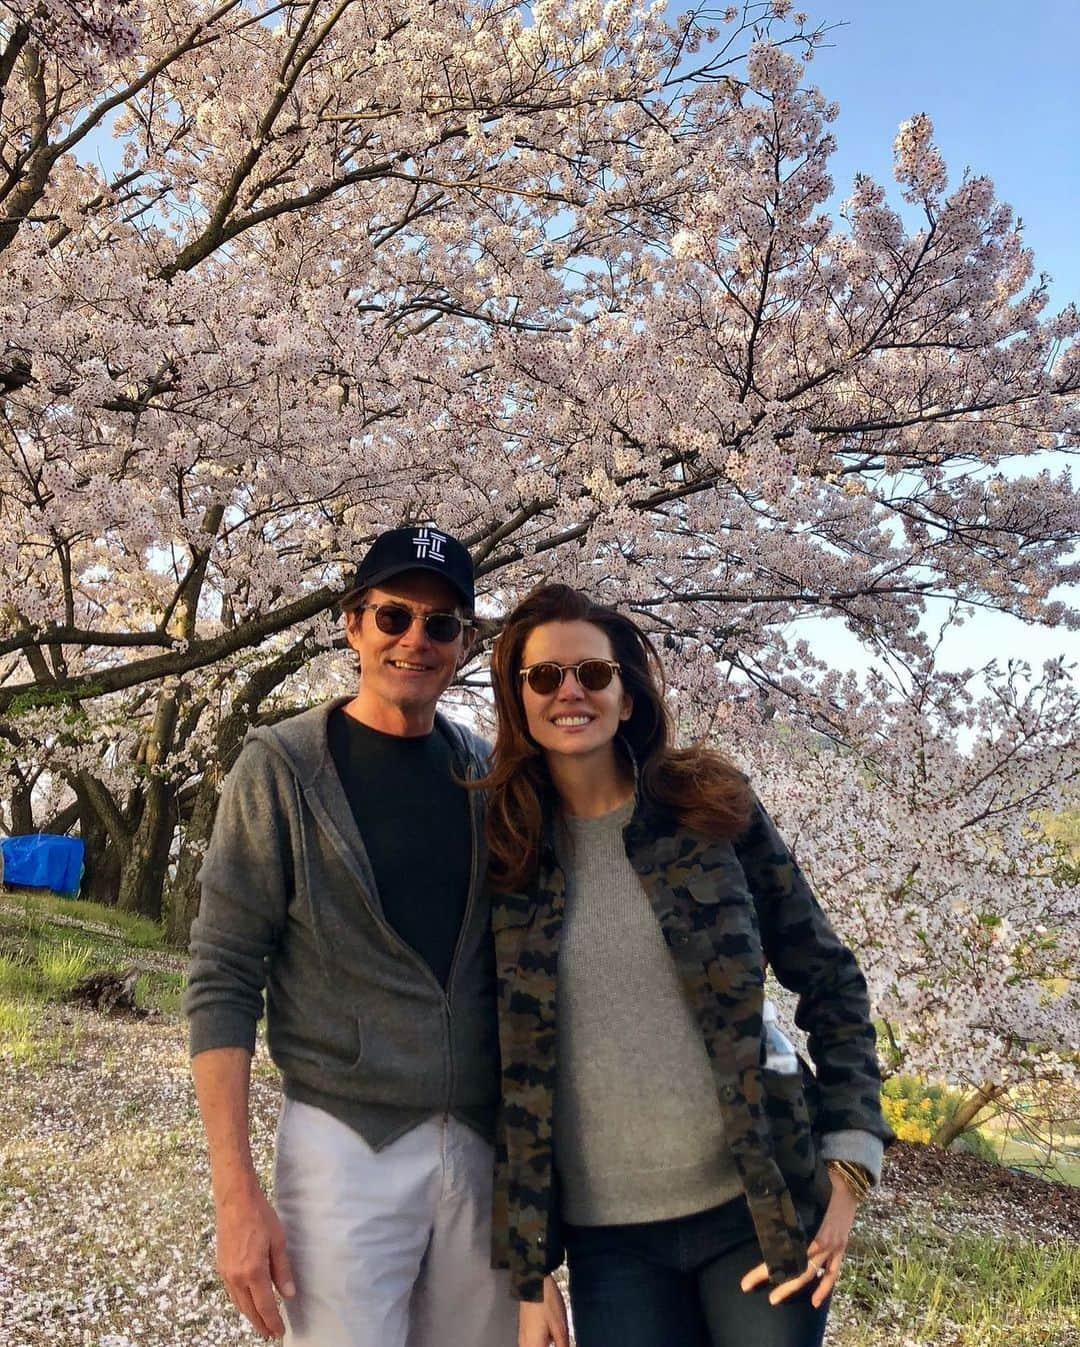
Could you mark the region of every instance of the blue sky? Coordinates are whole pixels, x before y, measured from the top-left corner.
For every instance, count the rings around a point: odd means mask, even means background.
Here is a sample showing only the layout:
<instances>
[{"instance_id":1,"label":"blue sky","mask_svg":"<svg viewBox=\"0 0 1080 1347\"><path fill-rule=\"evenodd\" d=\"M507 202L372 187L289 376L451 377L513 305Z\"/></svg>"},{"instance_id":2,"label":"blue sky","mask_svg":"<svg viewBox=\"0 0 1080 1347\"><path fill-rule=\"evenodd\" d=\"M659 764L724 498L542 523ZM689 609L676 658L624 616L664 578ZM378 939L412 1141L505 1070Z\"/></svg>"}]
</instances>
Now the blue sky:
<instances>
[{"instance_id":1,"label":"blue sky","mask_svg":"<svg viewBox=\"0 0 1080 1347\"><path fill-rule=\"evenodd\" d=\"M813 18L846 25L829 34L830 48L819 52L807 73L841 109L834 131L839 146L831 164L839 196L846 196L855 172L862 170L884 182L891 181L892 143L899 123L917 112L928 112L953 180L967 167L992 177L999 193L1024 220L1026 239L1035 252L1037 267L1053 273L1055 308L1080 297L1080 249L1077 244L1077 210L1080 205L1080 84L1076 62L1080 33L1080 4L1075 0L1037 0L1024 4L987 0L825 0L804 6Z\"/></svg>"},{"instance_id":2,"label":"blue sky","mask_svg":"<svg viewBox=\"0 0 1080 1347\"><path fill-rule=\"evenodd\" d=\"M987 0L797 0L813 19L838 24L808 70L808 76L841 109L833 129L838 147L831 164L838 202L848 194L855 172L865 171L888 187L893 204L901 204L892 177L892 145L899 123L917 112L928 112L953 182L968 168L992 178L999 194L1024 221L1027 244L1034 250L1036 270L1052 274L1051 305L1055 310L1080 299L1080 86L1075 61L1080 39L1080 4L1075 0L1037 0L1024 4ZM946 646L946 662L955 667L1021 655L1035 664L1062 653L1080 660L1080 637L1074 632L1029 627L1001 615L979 613ZM841 666L866 664L855 640L833 624L816 623L812 638L822 656ZM1055 456L1055 468L1065 467L1065 456Z\"/></svg>"}]
</instances>

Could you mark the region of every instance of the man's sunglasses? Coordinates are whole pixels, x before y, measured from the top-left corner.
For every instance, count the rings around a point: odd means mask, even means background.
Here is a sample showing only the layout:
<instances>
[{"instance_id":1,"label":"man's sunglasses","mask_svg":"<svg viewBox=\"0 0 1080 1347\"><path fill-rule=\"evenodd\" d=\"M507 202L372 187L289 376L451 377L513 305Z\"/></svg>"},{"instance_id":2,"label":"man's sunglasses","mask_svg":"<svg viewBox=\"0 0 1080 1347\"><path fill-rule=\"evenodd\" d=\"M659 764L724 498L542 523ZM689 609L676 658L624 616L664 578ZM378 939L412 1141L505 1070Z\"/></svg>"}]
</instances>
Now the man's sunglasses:
<instances>
[{"instance_id":1,"label":"man's sunglasses","mask_svg":"<svg viewBox=\"0 0 1080 1347\"><path fill-rule=\"evenodd\" d=\"M360 605L358 612L374 611L376 627L386 635L398 637L404 635L415 621L422 621L428 638L439 644L448 644L456 640L463 630L474 626L473 622L448 612L435 612L419 615L403 605L394 603Z\"/></svg>"},{"instance_id":2,"label":"man's sunglasses","mask_svg":"<svg viewBox=\"0 0 1080 1347\"><path fill-rule=\"evenodd\" d=\"M563 665L550 661L539 662L520 670L520 677L527 682L532 691L540 695L550 695L560 687L567 672L572 671L581 688L589 692L599 692L610 684L615 673L620 671L620 663L592 657L575 664Z\"/></svg>"}]
</instances>

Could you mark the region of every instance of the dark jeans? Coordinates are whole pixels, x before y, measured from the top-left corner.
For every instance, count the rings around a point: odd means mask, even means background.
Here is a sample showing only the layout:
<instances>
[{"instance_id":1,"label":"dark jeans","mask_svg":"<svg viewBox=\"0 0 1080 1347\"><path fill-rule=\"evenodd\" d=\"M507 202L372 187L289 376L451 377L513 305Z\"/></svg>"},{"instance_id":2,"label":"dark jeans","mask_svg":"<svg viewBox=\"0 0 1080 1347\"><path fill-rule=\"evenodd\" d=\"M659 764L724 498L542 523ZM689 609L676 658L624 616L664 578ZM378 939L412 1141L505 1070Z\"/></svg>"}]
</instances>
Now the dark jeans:
<instances>
[{"instance_id":1,"label":"dark jeans","mask_svg":"<svg viewBox=\"0 0 1080 1347\"><path fill-rule=\"evenodd\" d=\"M812 1285L774 1307L768 1303L769 1285L745 1294L739 1287L740 1277L763 1260L744 1197L717 1208L687 1217L651 1223L592 1227L566 1225L564 1231L570 1280L570 1296L577 1347L822 1347L829 1302L816 1309L811 1304Z\"/></svg>"}]
</instances>

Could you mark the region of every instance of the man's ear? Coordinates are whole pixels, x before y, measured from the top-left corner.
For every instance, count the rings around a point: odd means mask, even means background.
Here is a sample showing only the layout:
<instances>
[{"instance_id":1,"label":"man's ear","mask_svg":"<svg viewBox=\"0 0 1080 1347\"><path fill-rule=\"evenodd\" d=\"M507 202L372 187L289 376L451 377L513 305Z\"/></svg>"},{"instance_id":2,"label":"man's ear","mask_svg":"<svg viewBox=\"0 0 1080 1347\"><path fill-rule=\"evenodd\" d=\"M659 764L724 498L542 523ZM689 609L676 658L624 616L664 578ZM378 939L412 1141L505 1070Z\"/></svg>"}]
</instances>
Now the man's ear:
<instances>
[{"instance_id":1,"label":"man's ear","mask_svg":"<svg viewBox=\"0 0 1080 1347\"><path fill-rule=\"evenodd\" d=\"M465 628L463 636L462 649L457 660L456 668L459 672L472 656L472 652L477 638L475 628Z\"/></svg>"}]
</instances>

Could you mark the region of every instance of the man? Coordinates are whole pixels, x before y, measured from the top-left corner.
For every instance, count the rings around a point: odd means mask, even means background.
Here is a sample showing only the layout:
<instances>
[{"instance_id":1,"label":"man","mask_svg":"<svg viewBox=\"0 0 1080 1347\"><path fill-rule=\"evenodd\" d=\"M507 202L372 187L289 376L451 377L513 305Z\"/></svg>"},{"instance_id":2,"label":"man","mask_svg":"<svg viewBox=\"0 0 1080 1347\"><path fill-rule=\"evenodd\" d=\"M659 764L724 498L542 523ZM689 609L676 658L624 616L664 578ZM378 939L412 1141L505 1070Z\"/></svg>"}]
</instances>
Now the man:
<instances>
[{"instance_id":1,"label":"man","mask_svg":"<svg viewBox=\"0 0 1080 1347\"><path fill-rule=\"evenodd\" d=\"M493 1131L498 1079L494 966L483 880L481 799L459 783L486 770L484 743L436 712L436 704L466 657L474 600L472 561L461 543L432 527L392 529L374 541L342 603L346 635L360 669L359 692L250 733L226 784L201 878L202 904L192 932L192 964L186 998L195 1086L208 1138L217 1221L218 1267L236 1306L265 1337L285 1334L273 1287L287 1301L287 1340L296 1347L514 1347L518 1307L489 1261ZM249 1150L248 1095L251 1056L265 987L269 1052L284 1076L275 1168L275 1211L260 1189Z\"/></svg>"}]
</instances>

